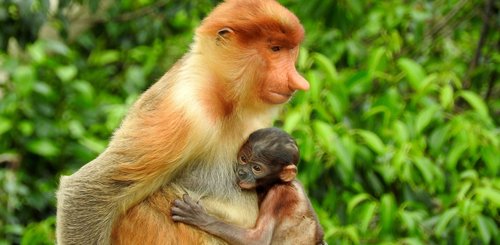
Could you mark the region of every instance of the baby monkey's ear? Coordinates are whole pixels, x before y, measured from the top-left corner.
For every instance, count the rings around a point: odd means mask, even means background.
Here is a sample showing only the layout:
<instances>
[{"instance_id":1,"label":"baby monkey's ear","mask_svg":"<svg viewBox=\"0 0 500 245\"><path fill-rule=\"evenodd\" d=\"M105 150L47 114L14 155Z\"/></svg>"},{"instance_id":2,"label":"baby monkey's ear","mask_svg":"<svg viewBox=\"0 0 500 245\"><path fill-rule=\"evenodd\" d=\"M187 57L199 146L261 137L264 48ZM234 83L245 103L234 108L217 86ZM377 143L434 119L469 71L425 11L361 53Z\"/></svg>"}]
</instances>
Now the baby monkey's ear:
<instances>
[{"instance_id":1,"label":"baby monkey's ear","mask_svg":"<svg viewBox=\"0 0 500 245\"><path fill-rule=\"evenodd\" d=\"M291 164L283 168L280 174L280 179L285 182L290 182L294 180L297 174L297 168L295 165Z\"/></svg>"}]
</instances>

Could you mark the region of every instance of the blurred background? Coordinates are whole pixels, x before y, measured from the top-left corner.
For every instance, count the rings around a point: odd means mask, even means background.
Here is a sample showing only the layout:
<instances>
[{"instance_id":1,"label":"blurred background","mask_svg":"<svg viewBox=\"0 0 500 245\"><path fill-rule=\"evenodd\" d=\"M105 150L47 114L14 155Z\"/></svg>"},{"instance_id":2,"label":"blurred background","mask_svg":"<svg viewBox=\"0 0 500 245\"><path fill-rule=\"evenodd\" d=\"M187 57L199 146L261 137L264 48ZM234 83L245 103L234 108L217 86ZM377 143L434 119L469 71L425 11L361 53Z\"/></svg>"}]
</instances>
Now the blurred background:
<instances>
[{"instance_id":1,"label":"blurred background","mask_svg":"<svg viewBox=\"0 0 500 245\"><path fill-rule=\"evenodd\" d=\"M297 66L311 84L310 91L297 93L275 123L296 137L301 149L300 179L306 187L325 230L325 236L329 244L500 244L500 127L500 51L500 1L486 0L336 0L282 0L301 20L306 30L306 37ZM114 129L119 125L129 106L189 48L194 29L218 1L212 0L175 1L166 0L0 0L0 244L54 244L55 193L60 175L71 174L104 150Z\"/></svg>"}]
</instances>

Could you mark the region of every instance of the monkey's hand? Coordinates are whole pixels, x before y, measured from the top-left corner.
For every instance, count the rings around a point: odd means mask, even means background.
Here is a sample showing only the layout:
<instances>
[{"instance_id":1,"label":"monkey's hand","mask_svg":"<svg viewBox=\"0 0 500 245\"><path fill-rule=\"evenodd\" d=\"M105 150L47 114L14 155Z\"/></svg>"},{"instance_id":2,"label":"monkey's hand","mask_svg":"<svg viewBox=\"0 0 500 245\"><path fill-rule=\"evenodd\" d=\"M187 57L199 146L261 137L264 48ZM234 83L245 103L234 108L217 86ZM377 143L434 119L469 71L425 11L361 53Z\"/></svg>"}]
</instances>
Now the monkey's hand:
<instances>
[{"instance_id":1,"label":"monkey's hand","mask_svg":"<svg viewBox=\"0 0 500 245\"><path fill-rule=\"evenodd\" d=\"M182 200L178 199L174 200L173 205L171 209L172 221L180 222L196 226L200 228L208 227L209 226L217 221L214 217L210 216L202 206L197 202L196 202L185 193Z\"/></svg>"}]
</instances>

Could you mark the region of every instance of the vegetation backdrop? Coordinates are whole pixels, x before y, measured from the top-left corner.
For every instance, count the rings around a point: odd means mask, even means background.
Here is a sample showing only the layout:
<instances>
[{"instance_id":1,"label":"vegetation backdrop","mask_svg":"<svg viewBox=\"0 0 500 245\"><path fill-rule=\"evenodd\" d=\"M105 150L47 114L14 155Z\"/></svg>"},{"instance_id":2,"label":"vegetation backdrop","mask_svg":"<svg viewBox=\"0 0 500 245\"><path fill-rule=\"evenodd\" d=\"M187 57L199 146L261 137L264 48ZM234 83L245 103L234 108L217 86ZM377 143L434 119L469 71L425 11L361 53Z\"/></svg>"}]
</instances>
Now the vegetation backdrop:
<instances>
[{"instance_id":1,"label":"vegetation backdrop","mask_svg":"<svg viewBox=\"0 0 500 245\"><path fill-rule=\"evenodd\" d=\"M284 109L276 124L295 136L302 152L299 177L306 187L323 226L328 244L500 244L500 144L499 129L500 111L499 86L500 56L500 2L491 0L389 0L385 1L343 0L281 0L303 21L307 34L297 66L311 84L311 91L298 93ZM213 0L176 1L168 0L50 0L0 0L0 244L54 244L55 193L60 175L70 174L102 152L131 103L169 68L189 47L194 29L217 2Z\"/></svg>"}]
</instances>

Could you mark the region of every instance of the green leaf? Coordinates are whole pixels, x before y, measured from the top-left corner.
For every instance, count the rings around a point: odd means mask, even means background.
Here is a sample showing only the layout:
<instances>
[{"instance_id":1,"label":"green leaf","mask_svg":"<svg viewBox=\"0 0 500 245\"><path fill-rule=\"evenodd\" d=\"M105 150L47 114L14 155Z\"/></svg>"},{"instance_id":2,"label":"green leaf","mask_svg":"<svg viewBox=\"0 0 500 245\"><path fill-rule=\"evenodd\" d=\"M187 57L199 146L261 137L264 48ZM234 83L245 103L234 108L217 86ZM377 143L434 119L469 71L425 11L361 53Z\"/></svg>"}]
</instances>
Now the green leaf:
<instances>
[{"instance_id":1,"label":"green leaf","mask_svg":"<svg viewBox=\"0 0 500 245\"><path fill-rule=\"evenodd\" d=\"M472 187L472 183L468 181L462 184L459 191L456 196L457 200L460 201L464 200L464 199L471 188Z\"/></svg>"},{"instance_id":2,"label":"green leaf","mask_svg":"<svg viewBox=\"0 0 500 245\"><path fill-rule=\"evenodd\" d=\"M458 141L453 144L451 149L448 154L445 163L446 169L450 170L454 170L458 161L462 155L468 147L469 146L465 143L460 141Z\"/></svg>"},{"instance_id":3,"label":"green leaf","mask_svg":"<svg viewBox=\"0 0 500 245\"><path fill-rule=\"evenodd\" d=\"M436 225L434 230L436 235L440 237L446 235L444 234L448 226L448 225L453 218L455 218L458 213L458 208L456 207L454 207L450 209L445 211L444 213L440 215L438 222Z\"/></svg>"},{"instance_id":4,"label":"green leaf","mask_svg":"<svg viewBox=\"0 0 500 245\"><path fill-rule=\"evenodd\" d=\"M322 147L328 151L333 151L332 143L333 137L337 137L331 126L331 125L325 123L321 121L314 121L312 126L316 136L318 137L318 143L323 146Z\"/></svg>"},{"instance_id":5,"label":"green leaf","mask_svg":"<svg viewBox=\"0 0 500 245\"><path fill-rule=\"evenodd\" d=\"M15 70L13 77L18 93L23 96L30 94L32 92L36 78L36 74L33 68L34 67L26 66L20 66L15 69Z\"/></svg>"},{"instance_id":6,"label":"green leaf","mask_svg":"<svg viewBox=\"0 0 500 245\"><path fill-rule=\"evenodd\" d=\"M480 237L484 244L489 244L491 240L491 234L488 228L487 222L484 216L483 215L479 215L477 216L476 217L476 223L479 233Z\"/></svg>"},{"instance_id":7,"label":"green leaf","mask_svg":"<svg viewBox=\"0 0 500 245\"><path fill-rule=\"evenodd\" d=\"M406 124L400 121L401 120L396 120L393 125L394 132L393 137L394 138L396 139L398 143L402 144L403 143L408 142L409 138L409 130Z\"/></svg>"},{"instance_id":8,"label":"green leaf","mask_svg":"<svg viewBox=\"0 0 500 245\"><path fill-rule=\"evenodd\" d=\"M66 82L73 80L76 77L77 73L77 68L73 65L70 65L66 66L58 67L56 70L56 74L61 81Z\"/></svg>"},{"instance_id":9,"label":"green leaf","mask_svg":"<svg viewBox=\"0 0 500 245\"><path fill-rule=\"evenodd\" d=\"M417 157L414 161L415 166L417 167L423 178L427 184L433 184L434 182L434 177L432 171L432 167L430 162L427 158L423 157Z\"/></svg>"},{"instance_id":10,"label":"green leaf","mask_svg":"<svg viewBox=\"0 0 500 245\"><path fill-rule=\"evenodd\" d=\"M462 225L456 230L455 235L455 240L457 245L469 245L470 243L469 239L470 233L469 235L469 230L466 225Z\"/></svg>"},{"instance_id":11,"label":"green leaf","mask_svg":"<svg viewBox=\"0 0 500 245\"><path fill-rule=\"evenodd\" d=\"M318 78L318 74L315 72L309 71L306 76L308 81L309 81L310 87L308 92L307 93L308 97L309 95L311 99L314 102L318 102L320 101L321 93L323 89L323 84L322 80ZM322 104L316 103L317 105L321 105Z\"/></svg>"},{"instance_id":12,"label":"green leaf","mask_svg":"<svg viewBox=\"0 0 500 245\"><path fill-rule=\"evenodd\" d=\"M396 203L393 195L391 194L384 194L381 199L380 210L380 216L381 232L383 236L385 236L392 237L393 235L394 230L397 224L396 223Z\"/></svg>"},{"instance_id":13,"label":"green leaf","mask_svg":"<svg viewBox=\"0 0 500 245\"><path fill-rule=\"evenodd\" d=\"M358 129L355 132L360 136L369 147L377 153L382 155L385 151L385 146L381 139L374 133L370 131Z\"/></svg>"},{"instance_id":14,"label":"green leaf","mask_svg":"<svg viewBox=\"0 0 500 245\"><path fill-rule=\"evenodd\" d=\"M340 122L343 119L344 115L344 108L341 101L340 100L335 94L328 92L327 92L325 98L326 96L326 101L330 107L330 110L328 111L331 111L335 117L336 120Z\"/></svg>"},{"instance_id":15,"label":"green leaf","mask_svg":"<svg viewBox=\"0 0 500 245\"><path fill-rule=\"evenodd\" d=\"M442 147L447 139L448 139L448 135L451 126L447 123L445 126L435 129L430 135L429 141L429 145L432 151L436 152L436 153L442 150Z\"/></svg>"},{"instance_id":16,"label":"green leaf","mask_svg":"<svg viewBox=\"0 0 500 245\"><path fill-rule=\"evenodd\" d=\"M298 110L294 110L294 111L289 112L286 116L284 121L283 130L290 133L291 132L295 130L299 124L302 118L301 114Z\"/></svg>"},{"instance_id":17,"label":"green leaf","mask_svg":"<svg viewBox=\"0 0 500 245\"><path fill-rule=\"evenodd\" d=\"M12 122L9 120L5 118L1 117L0 118L0 135L1 135L8 131L12 128Z\"/></svg>"},{"instance_id":18,"label":"green leaf","mask_svg":"<svg viewBox=\"0 0 500 245\"><path fill-rule=\"evenodd\" d=\"M441 89L440 94L440 102L442 107L448 109L450 109L453 105L453 87L447 84Z\"/></svg>"},{"instance_id":19,"label":"green leaf","mask_svg":"<svg viewBox=\"0 0 500 245\"><path fill-rule=\"evenodd\" d=\"M419 113L416 119L415 127L416 129L416 133L419 134L429 125L431 121L434 117L436 112L437 112L438 108L437 108L433 106L426 108L426 109Z\"/></svg>"},{"instance_id":20,"label":"green leaf","mask_svg":"<svg viewBox=\"0 0 500 245\"><path fill-rule=\"evenodd\" d=\"M471 91L460 91L457 96L460 96L466 100L475 110L478 114L484 118L490 119L489 118L489 116L488 109L483 99L480 97L475 93Z\"/></svg>"},{"instance_id":21,"label":"green leaf","mask_svg":"<svg viewBox=\"0 0 500 245\"><path fill-rule=\"evenodd\" d=\"M350 153L342 142L339 138L337 134L333 129L331 125L328 124L321 121L314 121L313 124L313 129L317 137L319 142L323 149L324 149L329 153L336 156L339 160L340 163L344 170L349 172L347 174L351 175L353 170L353 162L352 157Z\"/></svg>"},{"instance_id":22,"label":"green leaf","mask_svg":"<svg viewBox=\"0 0 500 245\"><path fill-rule=\"evenodd\" d=\"M357 195L351 198L351 199L348 203L347 209L348 213L352 215L354 208L364 201L372 199L371 198L371 196L365 193L361 193Z\"/></svg>"},{"instance_id":23,"label":"green leaf","mask_svg":"<svg viewBox=\"0 0 500 245\"><path fill-rule=\"evenodd\" d=\"M426 76L426 74L424 70L421 65L410 59L406 58L400 58L398 61L398 65L403 72L405 73L412 88L417 91L421 91L424 85L423 83L422 83Z\"/></svg>"},{"instance_id":24,"label":"green leaf","mask_svg":"<svg viewBox=\"0 0 500 245\"><path fill-rule=\"evenodd\" d=\"M299 70L306 69L307 62L309 58L309 50L302 46L300 48L299 56L297 62L297 66Z\"/></svg>"},{"instance_id":25,"label":"green leaf","mask_svg":"<svg viewBox=\"0 0 500 245\"><path fill-rule=\"evenodd\" d=\"M379 65L381 62L382 58L386 51L385 48L381 47L379 47L370 53L370 56L368 62L368 71L370 75L371 78L373 78L374 74L378 69Z\"/></svg>"},{"instance_id":26,"label":"green leaf","mask_svg":"<svg viewBox=\"0 0 500 245\"><path fill-rule=\"evenodd\" d=\"M496 208L500 208L500 191L489 187L484 187L482 188L478 188L476 191L479 196L486 199L494 205L495 205Z\"/></svg>"},{"instance_id":27,"label":"green leaf","mask_svg":"<svg viewBox=\"0 0 500 245\"><path fill-rule=\"evenodd\" d=\"M328 80L332 82L336 82L338 79L338 74L334 65L332 61L328 58L322 54L318 53L314 53L312 57L317 65L319 66L320 70L324 71L326 74L327 81Z\"/></svg>"},{"instance_id":28,"label":"green leaf","mask_svg":"<svg viewBox=\"0 0 500 245\"><path fill-rule=\"evenodd\" d=\"M83 138L79 140L79 143L83 145L89 149L96 153L101 153L106 147L107 143L101 140L91 137L83 137Z\"/></svg>"},{"instance_id":29,"label":"green leaf","mask_svg":"<svg viewBox=\"0 0 500 245\"><path fill-rule=\"evenodd\" d=\"M99 66L106 65L111 63L116 62L120 59L120 52L119 52L115 50L106 50L104 51L100 51L92 53L89 59L89 63Z\"/></svg>"},{"instance_id":30,"label":"green leaf","mask_svg":"<svg viewBox=\"0 0 500 245\"><path fill-rule=\"evenodd\" d=\"M40 244L38 245L50 244L54 244L55 239L54 235L55 225L55 216L52 216L39 223L31 223L26 229L22 237L21 245Z\"/></svg>"},{"instance_id":31,"label":"green leaf","mask_svg":"<svg viewBox=\"0 0 500 245\"><path fill-rule=\"evenodd\" d=\"M492 175L490 176L495 176L499 174L500 168L500 159L498 156L498 148L494 146L489 145L481 149L481 154L480 152L481 157L484 161L487 167L488 172Z\"/></svg>"},{"instance_id":32,"label":"green leaf","mask_svg":"<svg viewBox=\"0 0 500 245\"><path fill-rule=\"evenodd\" d=\"M58 155L60 152L59 148L57 147L55 143L48 139L37 139L30 141L27 145L28 149L34 153L47 157L52 157Z\"/></svg>"},{"instance_id":33,"label":"green leaf","mask_svg":"<svg viewBox=\"0 0 500 245\"><path fill-rule=\"evenodd\" d=\"M349 239L353 244L360 244L359 237L357 230L354 226L349 226L344 229L344 233Z\"/></svg>"},{"instance_id":34,"label":"green leaf","mask_svg":"<svg viewBox=\"0 0 500 245\"><path fill-rule=\"evenodd\" d=\"M34 130L34 123L30 121L23 121L19 123L18 126L19 131L25 136L29 136L33 134Z\"/></svg>"},{"instance_id":35,"label":"green leaf","mask_svg":"<svg viewBox=\"0 0 500 245\"><path fill-rule=\"evenodd\" d=\"M358 221L356 222L359 224L361 232L365 233L367 232L371 222L375 216L375 212L377 208L377 203L373 202L369 202L365 204L360 212L360 216Z\"/></svg>"}]
</instances>

